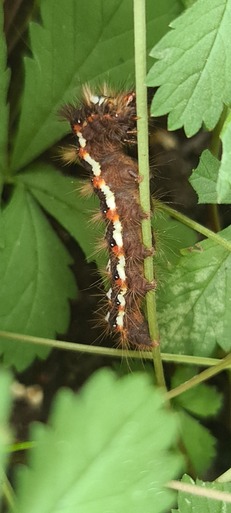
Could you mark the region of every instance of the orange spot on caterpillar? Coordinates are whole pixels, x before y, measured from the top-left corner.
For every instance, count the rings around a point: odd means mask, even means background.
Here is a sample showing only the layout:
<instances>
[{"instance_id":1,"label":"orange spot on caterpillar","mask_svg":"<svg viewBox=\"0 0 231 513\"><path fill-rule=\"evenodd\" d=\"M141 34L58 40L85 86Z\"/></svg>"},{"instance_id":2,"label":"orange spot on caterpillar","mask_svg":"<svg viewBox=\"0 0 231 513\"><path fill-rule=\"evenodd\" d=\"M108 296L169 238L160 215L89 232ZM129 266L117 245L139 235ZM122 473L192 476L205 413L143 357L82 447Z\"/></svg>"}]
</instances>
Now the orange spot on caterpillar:
<instances>
[{"instance_id":1,"label":"orange spot on caterpillar","mask_svg":"<svg viewBox=\"0 0 231 513\"><path fill-rule=\"evenodd\" d=\"M76 133L80 131L81 131L82 125L80 124L74 124L73 126L72 124L72 129L74 133Z\"/></svg>"},{"instance_id":2,"label":"orange spot on caterpillar","mask_svg":"<svg viewBox=\"0 0 231 513\"><path fill-rule=\"evenodd\" d=\"M125 328L121 327L123 326L117 325L115 329L116 331L122 334L123 332L124 334L125 339L126 337L126 330L123 329Z\"/></svg>"},{"instance_id":3,"label":"orange spot on caterpillar","mask_svg":"<svg viewBox=\"0 0 231 513\"><path fill-rule=\"evenodd\" d=\"M93 179L92 183L94 188L97 189L101 189L105 184L105 180L102 178L98 176L95 176Z\"/></svg>"},{"instance_id":4,"label":"orange spot on caterpillar","mask_svg":"<svg viewBox=\"0 0 231 513\"><path fill-rule=\"evenodd\" d=\"M116 280L116 285L121 288L126 286L126 281L123 280L119 278L119 279Z\"/></svg>"},{"instance_id":5,"label":"orange spot on caterpillar","mask_svg":"<svg viewBox=\"0 0 231 513\"><path fill-rule=\"evenodd\" d=\"M106 214L106 218L112 222L115 223L117 221L119 221L119 216L117 210L113 210L109 209Z\"/></svg>"},{"instance_id":6,"label":"orange spot on caterpillar","mask_svg":"<svg viewBox=\"0 0 231 513\"><path fill-rule=\"evenodd\" d=\"M120 305L119 304L118 311L120 312L124 312L125 310L124 306Z\"/></svg>"},{"instance_id":7,"label":"orange spot on caterpillar","mask_svg":"<svg viewBox=\"0 0 231 513\"><path fill-rule=\"evenodd\" d=\"M88 152L84 149L86 148L80 147L78 154L79 152L79 158L82 158L84 160L88 154Z\"/></svg>"},{"instance_id":8,"label":"orange spot on caterpillar","mask_svg":"<svg viewBox=\"0 0 231 513\"><path fill-rule=\"evenodd\" d=\"M91 115L87 117L87 121L91 123L92 122L97 118L97 115L92 115L94 114Z\"/></svg>"},{"instance_id":9,"label":"orange spot on caterpillar","mask_svg":"<svg viewBox=\"0 0 231 513\"><path fill-rule=\"evenodd\" d=\"M127 104L131 103L135 98L135 92L133 92L129 93L129 94L125 96L125 98L127 102ZM137 116L134 117L137 119Z\"/></svg>"},{"instance_id":10,"label":"orange spot on caterpillar","mask_svg":"<svg viewBox=\"0 0 231 513\"><path fill-rule=\"evenodd\" d=\"M111 120L111 118L112 118L110 114L104 114L103 118L107 120Z\"/></svg>"},{"instance_id":11,"label":"orange spot on caterpillar","mask_svg":"<svg viewBox=\"0 0 231 513\"><path fill-rule=\"evenodd\" d=\"M112 248L112 251L115 255L118 259L119 258L123 256L125 256L122 248L116 245Z\"/></svg>"}]
</instances>

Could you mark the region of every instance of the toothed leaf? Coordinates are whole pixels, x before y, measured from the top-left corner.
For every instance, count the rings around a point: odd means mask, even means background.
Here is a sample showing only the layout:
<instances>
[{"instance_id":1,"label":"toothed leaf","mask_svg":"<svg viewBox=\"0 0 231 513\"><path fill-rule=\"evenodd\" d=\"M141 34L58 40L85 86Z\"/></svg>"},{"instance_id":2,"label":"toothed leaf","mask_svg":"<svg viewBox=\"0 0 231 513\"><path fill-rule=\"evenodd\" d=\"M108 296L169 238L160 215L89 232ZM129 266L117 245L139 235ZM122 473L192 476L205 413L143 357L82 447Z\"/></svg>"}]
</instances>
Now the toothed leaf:
<instances>
[{"instance_id":1,"label":"toothed leaf","mask_svg":"<svg viewBox=\"0 0 231 513\"><path fill-rule=\"evenodd\" d=\"M156 248L156 254L154 257L154 265L160 270L160 274L164 274L171 269L173 265L176 265L181 255L181 250L196 243L197 238L195 232L190 228L184 225L178 221L172 218L164 212L154 208L154 211L152 220L152 224L154 232Z\"/></svg>"},{"instance_id":2,"label":"toothed leaf","mask_svg":"<svg viewBox=\"0 0 231 513\"><path fill-rule=\"evenodd\" d=\"M158 116L169 113L168 124L170 130L174 130L183 126L188 137L190 137L198 131L204 123L208 129L212 130L220 118L224 104L231 104L231 40L230 36L231 14L231 0L198 0L178 18L170 24L172 30L152 49L151 56L158 60L150 70L147 82L149 86L160 86L154 97L151 110L153 116Z\"/></svg>"},{"instance_id":3,"label":"toothed leaf","mask_svg":"<svg viewBox=\"0 0 231 513\"><path fill-rule=\"evenodd\" d=\"M182 460L173 450L176 440L176 416L164 408L161 396L144 374L130 375L118 380L109 370L103 370L92 377L78 396L67 390L63 390L58 395L48 425L38 425L33 428L32 436L36 443L31 452L29 467L20 471L17 488L18 502L17 513L36 513L55 512L63 510L67 513L99 513L103 511L137 513L143 510L147 513L152 512L155 503L155 513L160 513L169 509L174 496L163 486L179 472ZM33 489L33 494L27 492Z\"/></svg>"},{"instance_id":4,"label":"toothed leaf","mask_svg":"<svg viewBox=\"0 0 231 513\"><path fill-rule=\"evenodd\" d=\"M81 84L94 81L98 84L105 80L109 80L120 88L122 82L133 81L134 72L133 12L131 0L112 0L108 2L101 0L84 0L65 0L40 0L41 18L41 23L30 22L30 38L33 57L25 57L25 86L21 106L21 116L13 154L12 165L13 169L17 170L30 162L52 144L60 139L69 129L68 125L59 121L57 113L61 105L66 102L75 101L80 92ZM156 41L166 32L169 22L183 9L179 0L163 0L159 6L154 5L152 0L147 1L147 39L149 49L153 43L153 37Z\"/></svg>"},{"instance_id":5,"label":"toothed leaf","mask_svg":"<svg viewBox=\"0 0 231 513\"><path fill-rule=\"evenodd\" d=\"M3 471L7 462L7 453L6 449L8 443L9 444L11 440L11 431L8 424L11 405L11 396L10 391L11 379L10 375L4 369L0 368L0 477L1 475L0 484L0 507L1 505L1 498L2 496L1 491L3 480Z\"/></svg>"},{"instance_id":6,"label":"toothed leaf","mask_svg":"<svg viewBox=\"0 0 231 513\"><path fill-rule=\"evenodd\" d=\"M168 281L159 286L158 303L159 321L160 325L162 350L172 352L208 356L212 354L217 344L225 351L230 351L231 347L230 333L231 329L230 305L231 269L231 257L229 248L210 240L206 240L195 246L183 255L168 276ZM221 238L231 243L231 227L220 232Z\"/></svg>"},{"instance_id":7,"label":"toothed leaf","mask_svg":"<svg viewBox=\"0 0 231 513\"><path fill-rule=\"evenodd\" d=\"M68 326L69 318L69 308L68 299L74 297L76 293L76 289L72 273L69 268L71 258L54 232L39 207L30 194L25 191L23 187L17 186L11 200L3 212L3 218L5 237L5 245L0 251L0 278L1 282L0 297L0 326L1 330L50 338L54 338L55 334L65 332ZM6 339L0 339L0 350L6 364L14 365L20 371L30 364L36 356L44 358L48 355L50 348L31 344L24 344Z\"/></svg>"},{"instance_id":8,"label":"toothed leaf","mask_svg":"<svg viewBox=\"0 0 231 513\"><path fill-rule=\"evenodd\" d=\"M218 178L217 183L217 187L218 203L231 203L231 172L230 168L231 156L231 147L230 143L231 137L231 115L229 115L221 133L222 147L222 155Z\"/></svg>"},{"instance_id":9,"label":"toothed leaf","mask_svg":"<svg viewBox=\"0 0 231 513\"><path fill-rule=\"evenodd\" d=\"M192 174L189 180L198 195L199 200L198 203L211 203L216 204L218 199L217 190L216 190L218 174L219 170L220 164L219 160L212 155L209 150L204 150L201 156L199 164L196 169L194 169Z\"/></svg>"},{"instance_id":10,"label":"toothed leaf","mask_svg":"<svg viewBox=\"0 0 231 513\"><path fill-rule=\"evenodd\" d=\"M183 483L192 485L196 484L204 489L205 496L200 496L196 493L194 494L183 492L178 492L178 510L172 510L172 513L195 513L193 512L202 513L231 513L231 504L225 501L221 501L212 499L206 496L206 491L213 490L228 492L231 494L231 483L205 482L198 479L194 482L192 478L188 475L184 475L181 481Z\"/></svg>"},{"instance_id":11,"label":"toothed leaf","mask_svg":"<svg viewBox=\"0 0 231 513\"><path fill-rule=\"evenodd\" d=\"M209 467L214 459L216 454L216 440L211 434L208 429L201 425L198 420L195 419L184 411L179 412L181 435L181 440L187 454L189 460L196 474L200 475L206 471Z\"/></svg>"},{"instance_id":12,"label":"toothed leaf","mask_svg":"<svg viewBox=\"0 0 231 513\"><path fill-rule=\"evenodd\" d=\"M221 408L222 404L222 395L217 391L215 387L210 386L204 383L202 383L181 394L175 398L175 402L183 408L189 412L199 417L204 418L211 416L215 416ZM183 366L178 368L175 373L171 381L172 389L183 383L187 381L197 374L197 369L193 367L187 367Z\"/></svg>"},{"instance_id":13,"label":"toothed leaf","mask_svg":"<svg viewBox=\"0 0 231 513\"><path fill-rule=\"evenodd\" d=\"M104 232L103 222L100 230L100 225L94 226L90 219L92 215L99 207L97 197L92 193L92 197L82 197L80 190L82 183L77 179L62 175L59 171L48 165L41 165L28 166L28 171L17 176L17 181L23 182L43 208L57 220L77 241L86 255L88 261L96 261L100 266L101 260L100 256L95 250L95 244L100 236L102 237Z\"/></svg>"},{"instance_id":14,"label":"toothed leaf","mask_svg":"<svg viewBox=\"0 0 231 513\"><path fill-rule=\"evenodd\" d=\"M7 155L8 128L8 113L7 96L10 74L7 68L7 53L6 49L5 38L3 30L3 6L1 2L0 7L0 42L1 40L0 49L0 75L1 79L0 82L0 110L1 114L0 131L0 184L1 182L1 175L6 173Z\"/></svg>"}]
</instances>

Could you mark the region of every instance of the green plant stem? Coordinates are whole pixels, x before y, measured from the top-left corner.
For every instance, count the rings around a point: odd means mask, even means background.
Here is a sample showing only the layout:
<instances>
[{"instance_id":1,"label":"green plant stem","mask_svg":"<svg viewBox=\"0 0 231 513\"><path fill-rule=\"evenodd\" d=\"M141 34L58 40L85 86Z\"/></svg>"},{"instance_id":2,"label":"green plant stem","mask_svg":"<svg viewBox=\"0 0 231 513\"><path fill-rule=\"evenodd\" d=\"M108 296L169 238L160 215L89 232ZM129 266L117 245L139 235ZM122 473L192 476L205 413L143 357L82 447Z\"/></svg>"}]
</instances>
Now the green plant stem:
<instances>
[{"instance_id":1,"label":"green plant stem","mask_svg":"<svg viewBox=\"0 0 231 513\"><path fill-rule=\"evenodd\" d=\"M219 120L212 133L212 135L210 143L209 148L211 152L216 158L220 157L221 144L220 135L222 130L228 113L228 108L226 105L223 110L222 114Z\"/></svg>"},{"instance_id":2,"label":"green plant stem","mask_svg":"<svg viewBox=\"0 0 231 513\"><path fill-rule=\"evenodd\" d=\"M215 375L226 369L227 369L227 364L230 365L231 363L231 354L229 354L216 365L214 367L206 369L199 374L182 384L176 387L170 391L166 393L166 399L169 400L194 387L210 378Z\"/></svg>"},{"instance_id":3,"label":"green plant stem","mask_svg":"<svg viewBox=\"0 0 231 513\"><path fill-rule=\"evenodd\" d=\"M214 203L215 204L207 204L207 214L209 222L210 228L216 233L220 231L221 231L221 226L219 212L218 205Z\"/></svg>"},{"instance_id":4,"label":"green plant stem","mask_svg":"<svg viewBox=\"0 0 231 513\"><path fill-rule=\"evenodd\" d=\"M25 442L20 442L8 445L6 448L6 452L8 453L12 453L20 451L23 451L31 449L36 446L36 443L33 441L23 441Z\"/></svg>"},{"instance_id":5,"label":"green plant stem","mask_svg":"<svg viewBox=\"0 0 231 513\"><path fill-rule=\"evenodd\" d=\"M213 131L210 143L209 148L211 152L216 158L220 159L221 144L220 135L225 121L227 116L228 109L229 108L225 107L221 116L216 126ZM218 206L217 204L208 204L207 206L211 227L215 232L219 232L221 229Z\"/></svg>"},{"instance_id":6,"label":"green plant stem","mask_svg":"<svg viewBox=\"0 0 231 513\"><path fill-rule=\"evenodd\" d=\"M231 468L230 468L222 474L218 477L217 477L215 481L219 483L227 483L231 481Z\"/></svg>"},{"instance_id":7,"label":"green plant stem","mask_svg":"<svg viewBox=\"0 0 231 513\"><path fill-rule=\"evenodd\" d=\"M147 90L145 83L147 73L146 66L146 23L145 0L134 0L134 31L135 53L136 92L137 109L138 149L138 158L141 181L140 184L140 203L143 210L147 214L148 218L142 221L142 235L144 246L151 250L152 247L152 233L150 217L151 208L150 199L149 153L148 148L148 123L147 100ZM153 355L155 372L158 385L165 387L165 382L159 342L159 333L157 317L155 291L153 290L148 292L146 296L147 316L151 338L154 342ZM144 275L149 282L154 282L153 256L148 256L144 262Z\"/></svg>"},{"instance_id":8,"label":"green plant stem","mask_svg":"<svg viewBox=\"0 0 231 513\"><path fill-rule=\"evenodd\" d=\"M231 493L220 491L221 490L210 489L200 486L188 483L185 483L177 481L171 481L166 485L171 489L190 494L202 497L209 499L231 503ZM219 511L222 511L222 508L220 508L219 507ZM218 509L216 509L217 512L218 510ZM215 507L214 510L215 511Z\"/></svg>"},{"instance_id":9,"label":"green plant stem","mask_svg":"<svg viewBox=\"0 0 231 513\"><path fill-rule=\"evenodd\" d=\"M2 494L5 499L5 500L9 507L9 510L13 512L15 511L15 495L12 487L6 475L5 474L3 479L2 486Z\"/></svg>"},{"instance_id":10,"label":"green plant stem","mask_svg":"<svg viewBox=\"0 0 231 513\"><path fill-rule=\"evenodd\" d=\"M229 469L225 471L225 472L215 479L216 482L219 483L229 483L231 480L231 468L229 468Z\"/></svg>"},{"instance_id":11,"label":"green plant stem","mask_svg":"<svg viewBox=\"0 0 231 513\"><path fill-rule=\"evenodd\" d=\"M226 250L231 251L231 242L222 237L218 234L212 231L181 213L164 204L163 204L158 203L158 208L159 208L167 213L172 217L176 219L187 226L200 233L209 239L224 247Z\"/></svg>"},{"instance_id":12,"label":"green plant stem","mask_svg":"<svg viewBox=\"0 0 231 513\"><path fill-rule=\"evenodd\" d=\"M210 226L215 233L219 232L221 230L221 226L219 213L218 206L217 204L207 204L208 217L210 222Z\"/></svg>"},{"instance_id":13,"label":"green plant stem","mask_svg":"<svg viewBox=\"0 0 231 513\"><path fill-rule=\"evenodd\" d=\"M9 332L0 331L0 339L5 338L10 341L17 341L22 343L26 343L44 346L61 350L76 352L83 354L88 354L105 356L132 359L152 360L153 357L151 352L146 351L141 353L132 350L126 351L122 350L96 346L73 343L74 342L61 341L32 336ZM199 366L214 366L224 360L212 358L187 355L182 355L167 353L161 353L162 361L171 362L182 364L187 364ZM229 363L226 368L231 368L231 363Z\"/></svg>"}]
</instances>

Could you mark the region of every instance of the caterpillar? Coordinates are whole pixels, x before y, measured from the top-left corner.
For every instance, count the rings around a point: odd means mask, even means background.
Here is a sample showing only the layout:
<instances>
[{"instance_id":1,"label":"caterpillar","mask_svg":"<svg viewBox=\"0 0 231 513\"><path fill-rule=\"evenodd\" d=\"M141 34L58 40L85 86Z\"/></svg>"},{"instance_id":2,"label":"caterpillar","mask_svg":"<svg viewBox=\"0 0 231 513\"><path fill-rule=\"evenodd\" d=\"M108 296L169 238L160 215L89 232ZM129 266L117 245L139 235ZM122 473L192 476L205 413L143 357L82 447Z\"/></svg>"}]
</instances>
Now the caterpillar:
<instances>
[{"instance_id":1,"label":"caterpillar","mask_svg":"<svg viewBox=\"0 0 231 513\"><path fill-rule=\"evenodd\" d=\"M141 311L142 302L147 292L155 288L155 283L148 282L144 277L143 262L146 257L152 255L154 250L145 248L142 242L141 223L148 216L142 211L139 201L139 184L140 180L137 161L126 154L126 146L131 143L136 142L136 97L134 91L122 92L115 94L105 83L97 94L86 85L83 87L82 100L79 107L72 105L67 105L63 107L61 112L62 116L69 121L73 133L76 137L76 153L80 162L90 173L92 187L100 202L100 208L102 216L106 224L105 239L108 248L109 258L107 269L109 273L111 286L106 294L108 307L108 311L105 318L111 332L118 334L120 346L142 349L150 349L153 343L149 335L148 326Z\"/></svg>"}]
</instances>

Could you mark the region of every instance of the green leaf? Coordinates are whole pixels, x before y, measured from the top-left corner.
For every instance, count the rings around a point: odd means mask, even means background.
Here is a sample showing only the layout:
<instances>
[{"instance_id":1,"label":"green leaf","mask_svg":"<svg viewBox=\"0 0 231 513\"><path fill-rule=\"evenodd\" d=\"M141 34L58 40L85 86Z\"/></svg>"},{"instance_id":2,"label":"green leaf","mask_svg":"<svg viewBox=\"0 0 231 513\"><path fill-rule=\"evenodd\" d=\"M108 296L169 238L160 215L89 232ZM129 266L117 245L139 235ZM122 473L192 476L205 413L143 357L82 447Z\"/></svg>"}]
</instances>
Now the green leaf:
<instances>
[{"instance_id":1,"label":"green leaf","mask_svg":"<svg viewBox=\"0 0 231 513\"><path fill-rule=\"evenodd\" d=\"M4 225L2 209L0 207L0 251L4 246L4 242L5 244L4 239L5 238L4 231Z\"/></svg>"},{"instance_id":2,"label":"green leaf","mask_svg":"<svg viewBox=\"0 0 231 513\"><path fill-rule=\"evenodd\" d=\"M231 130L231 115L227 119L221 134L222 146L222 155L221 162L217 159L207 150L202 153L198 167L194 170L192 175L189 180L199 197L199 203L231 203L231 179L230 166L231 152L230 148Z\"/></svg>"},{"instance_id":3,"label":"green leaf","mask_svg":"<svg viewBox=\"0 0 231 513\"><path fill-rule=\"evenodd\" d=\"M103 236L104 228L100 230L100 226L90 222L91 216L99 207L96 195L88 198L81 196L80 188L82 184L79 180L67 176L63 176L60 172L51 166L39 164L27 169L29 171L17 175L17 181L23 182L43 208L57 220L77 241L86 255L88 261L95 260L99 265L101 262L100 256L96 253L94 244L99 238Z\"/></svg>"},{"instance_id":4,"label":"green leaf","mask_svg":"<svg viewBox=\"0 0 231 513\"><path fill-rule=\"evenodd\" d=\"M231 137L231 113L228 117L221 133L222 147L222 154L221 163L219 171L219 174L217 182L217 187L218 203L231 203L231 174L230 170L231 154L231 147L230 143Z\"/></svg>"},{"instance_id":5,"label":"green leaf","mask_svg":"<svg viewBox=\"0 0 231 513\"><path fill-rule=\"evenodd\" d=\"M197 420L187 413L187 411L192 414L203 418L210 416L216 415L222 404L222 398L215 388L204 384L200 384L195 388L181 394L174 399L175 404L177 409L181 408L179 415L181 427L181 440L185 448L189 461L195 472L200 474L206 471L212 462L215 455L215 450L216 440L211 434L208 429L201 425ZM173 388L193 377L196 373L196 369L188 366L184 366L177 369L171 381L171 384Z\"/></svg>"},{"instance_id":6,"label":"green leaf","mask_svg":"<svg viewBox=\"0 0 231 513\"><path fill-rule=\"evenodd\" d=\"M200 496L193 494L182 492L178 492L178 510L172 510L172 513L231 513L231 504L224 501L220 501L205 497ZM204 482L198 479L197 478L195 483L192 478L187 475L184 475L181 481L184 483L192 485L196 484L198 486L203 487L205 494L207 490L215 490L220 491L227 492L231 493L231 484L229 483L208 482Z\"/></svg>"},{"instance_id":7,"label":"green leaf","mask_svg":"<svg viewBox=\"0 0 231 513\"><path fill-rule=\"evenodd\" d=\"M208 129L213 129L221 116L223 105L231 103L231 40L230 36L231 14L231 0L199 0L170 25L173 30L165 36L153 49L151 53L152 57L159 59L150 70L147 82L149 86L160 86L154 98L151 111L153 116L158 116L169 113L168 124L170 130L174 130L183 126L188 137L196 133L204 122Z\"/></svg>"},{"instance_id":8,"label":"green leaf","mask_svg":"<svg viewBox=\"0 0 231 513\"><path fill-rule=\"evenodd\" d=\"M220 483L227 483L231 482L231 468L230 468L227 470L222 474L218 477L216 481Z\"/></svg>"},{"instance_id":9,"label":"green leaf","mask_svg":"<svg viewBox=\"0 0 231 513\"><path fill-rule=\"evenodd\" d=\"M193 172L189 180L194 189L198 195L199 200L198 203L214 203L214 204L218 202L218 197L216 188L217 184L218 175L220 164L219 160L211 154L209 150L204 150L201 156L199 164L197 168L193 170Z\"/></svg>"},{"instance_id":10,"label":"green leaf","mask_svg":"<svg viewBox=\"0 0 231 513\"><path fill-rule=\"evenodd\" d=\"M210 356L218 343L226 351L230 351L231 347L230 333L231 329L230 304L231 270L231 258L230 251L223 246L211 240L207 240L200 243L200 245L191 249L189 253L183 256L168 276L168 281L159 288L158 301L159 320L161 337L162 350L174 353L182 353L195 355ZM231 241L231 227L220 232L220 236L224 239Z\"/></svg>"},{"instance_id":11,"label":"green leaf","mask_svg":"<svg viewBox=\"0 0 231 513\"><path fill-rule=\"evenodd\" d=\"M0 175L6 174L7 156L8 127L8 114L7 95L10 76L9 70L6 68L7 64L7 51L3 29L3 6L1 2L0 7L0 65L0 107L1 116L0 129ZM1 179L0 184L1 186Z\"/></svg>"},{"instance_id":12,"label":"green leaf","mask_svg":"<svg viewBox=\"0 0 231 513\"><path fill-rule=\"evenodd\" d=\"M10 443L11 439L10 429L8 425L8 421L10 413L11 405L11 396L10 392L11 378L10 374L1 368L0 369L0 476L3 470L6 463L7 455L6 446ZM1 500L1 488L2 480L0 477L0 502Z\"/></svg>"},{"instance_id":13,"label":"green leaf","mask_svg":"<svg viewBox=\"0 0 231 513\"><path fill-rule=\"evenodd\" d=\"M184 4L185 9L190 7L198 0L182 0L183 6Z\"/></svg>"},{"instance_id":14,"label":"green leaf","mask_svg":"<svg viewBox=\"0 0 231 513\"><path fill-rule=\"evenodd\" d=\"M154 45L164 36L169 29L169 25L172 20L181 13L183 9L181 0L163 0L154 4L152 0L146 0L146 19L147 41L147 47L148 53ZM148 68L150 68L152 64L152 60L150 57L148 60ZM132 51L132 59L134 59L133 50ZM132 67L134 68L134 62ZM133 26L132 29L133 32Z\"/></svg>"},{"instance_id":15,"label":"green leaf","mask_svg":"<svg viewBox=\"0 0 231 513\"><path fill-rule=\"evenodd\" d=\"M155 203L154 206L154 212L152 220L152 225L154 232L154 236L156 244L156 254L154 257L154 264L158 269L158 273L165 275L178 261L181 255L181 250L196 243L197 239L195 231L170 217L168 214L158 209L158 203L155 209Z\"/></svg>"},{"instance_id":16,"label":"green leaf","mask_svg":"<svg viewBox=\"0 0 231 513\"><path fill-rule=\"evenodd\" d=\"M40 425L35 426L32 433L33 440L37 442L31 453L29 468L21 469L18 480L18 506L17 513L39 513L63 511L67 513L99 513L109 511L113 513L124 511L128 513L152 512L155 503L155 513L163 512L170 507L173 497L164 487L165 483L176 476L182 462L181 458L171 451L176 441L176 416L163 408L163 401L161 396L144 374L130 375L118 380L109 370L103 370L93 376L78 396L67 390L59 392L48 426Z\"/></svg>"},{"instance_id":17,"label":"green leaf","mask_svg":"<svg viewBox=\"0 0 231 513\"><path fill-rule=\"evenodd\" d=\"M215 416L221 408L222 404L222 396L216 389L216 388L203 383L204 384L200 384L195 388L193 388L183 393L176 397L174 401L183 408L189 412L193 414L202 418L205 418L209 416ZM172 389L183 383L187 381L197 374L197 369L187 366L180 366L176 371L171 381Z\"/></svg>"},{"instance_id":18,"label":"green leaf","mask_svg":"<svg viewBox=\"0 0 231 513\"><path fill-rule=\"evenodd\" d=\"M231 179L230 166L231 152L230 148L231 130L231 115L229 115L221 133L222 147L222 155L221 162L217 159L206 149L202 154L198 167L194 170L192 175L189 180L199 197L199 203L231 203Z\"/></svg>"},{"instance_id":19,"label":"green leaf","mask_svg":"<svg viewBox=\"0 0 231 513\"><path fill-rule=\"evenodd\" d=\"M133 13L132 0L112 0L108 2L101 0L84 0L66 0L64 5L63 0L40 0L42 24L30 23L30 35L33 58L25 57L25 86L22 102L22 108L18 132L15 144L12 165L13 169L17 170L33 160L38 155L68 132L69 128L67 124L59 122L57 114L61 104L75 99L79 95L81 83L95 81L97 84L108 78L120 87L122 82L132 81L134 74ZM148 33L147 38L150 49L150 39L156 33L155 41L165 33L171 19L181 11L179 0L165 0L161 2L161 6L157 7L149 0L147 7L147 27Z\"/></svg>"},{"instance_id":20,"label":"green leaf","mask_svg":"<svg viewBox=\"0 0 231 513\"><path fill-rule=\"evenodd\" d=\"M30 194L25 192L23 187L18 186L15 191L11 200L3 212L3 217L5 232L5 247L0 250L0 278L1 282L0 297L0 329L20 333L44 337L53 338L57 332L62 333L67 330L69 319L69 309L68 298L75 297L76 289L72 274L68 266L71 262L71 258L54 232L40 209ZM16 341L10 341L6 339L0 339L0 350L3 355L6 364L14 364L18 370L22 370L32 362L35 357L45 358L49 352L49 348L36 345L23 345Z\"/></svg>"},{"instance_id":21,"label":"green leaf","mask_svg":"<svg viewBox=\"0 0 231 513\"><path fill-rule=\"evenodd\" d=\"M211 434L208 429L203 426L195 419L182 410L178 414L180 419L181 439L183 445L184 445L187 455L194 470L196 474L200 475L208 469L212 462L216 454L216 440Z\"/></svg>"}]
</instances>

